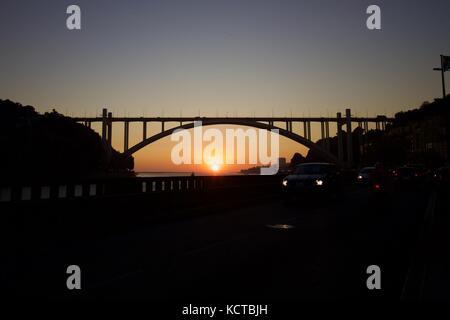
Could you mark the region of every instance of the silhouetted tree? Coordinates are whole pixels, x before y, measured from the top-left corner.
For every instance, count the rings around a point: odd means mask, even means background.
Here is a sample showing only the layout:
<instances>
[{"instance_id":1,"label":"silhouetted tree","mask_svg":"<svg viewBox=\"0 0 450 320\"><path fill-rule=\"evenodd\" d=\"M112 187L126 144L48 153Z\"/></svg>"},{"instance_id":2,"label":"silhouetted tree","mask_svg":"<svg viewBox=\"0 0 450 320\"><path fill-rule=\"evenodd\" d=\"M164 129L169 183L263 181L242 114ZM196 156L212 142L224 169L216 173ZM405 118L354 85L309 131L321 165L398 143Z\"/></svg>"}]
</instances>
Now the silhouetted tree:
<instances>
[{"instance_id":1,"label":"silhouetted tree","mask_svg":"<svg viewBox=\"0 0 450 320\"><path fill-rule=\"evenodd\" d=\"M40 114L31 106L26 106L7 100L0 100L0 141L2 145L2 154L0 158L0 175L4 177L25 178L44 177L48 178L66 176L72 176L77 177L110 172L111 170L118 171L130 171L133 167L133 158L123 159L117 151L113 150L110 164L107 160L107 154L100 136L95 131L64 116L55 111Z\"/></svg>"}]
</instances>

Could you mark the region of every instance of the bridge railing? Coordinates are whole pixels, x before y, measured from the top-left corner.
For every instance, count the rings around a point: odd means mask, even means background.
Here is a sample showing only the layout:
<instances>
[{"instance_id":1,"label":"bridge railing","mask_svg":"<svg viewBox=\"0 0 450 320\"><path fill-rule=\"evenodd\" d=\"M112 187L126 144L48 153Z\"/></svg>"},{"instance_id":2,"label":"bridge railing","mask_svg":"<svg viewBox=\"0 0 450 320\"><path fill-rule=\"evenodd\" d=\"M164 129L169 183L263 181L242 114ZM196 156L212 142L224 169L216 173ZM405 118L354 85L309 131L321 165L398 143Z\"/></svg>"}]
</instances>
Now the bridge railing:
<instances>
[{"instance_id":1,"label":"bridge railing","mask_svg":"<svg viewBox=\"0 0 450 320\"><path fill-rule=\"evenodd\" d=\"M79 180L61 181L52 181L36 183L0 183L0 203L22 203L40 201L63 201L69 199L81 199L100 198L141 195L156 195L162 193L180 193L201 192L207 190L215 190L235 188L253 188L264 187L270 185L279 185L283 176L236 175L238 176L183 176L161 177L146 177L112 178Z\"/></svg>"},{"instance_id":2,"label":"bridge railing","mask_svg":"<svg viewBox=\"0 0 450 320\"><path fill-rule=\"evenodd\" d=\"M135 178L118 178L108 179L76 180L58 182L52 181L41 183L23 183L19 184L15 183L7 184L4 183L0 185L0 203L44 201L71 199L79 199L120 196L147 194L155 194L165 192L197 192L203 190L205 186L204 177L137 177Z\"/></svg>"}]
</instances>

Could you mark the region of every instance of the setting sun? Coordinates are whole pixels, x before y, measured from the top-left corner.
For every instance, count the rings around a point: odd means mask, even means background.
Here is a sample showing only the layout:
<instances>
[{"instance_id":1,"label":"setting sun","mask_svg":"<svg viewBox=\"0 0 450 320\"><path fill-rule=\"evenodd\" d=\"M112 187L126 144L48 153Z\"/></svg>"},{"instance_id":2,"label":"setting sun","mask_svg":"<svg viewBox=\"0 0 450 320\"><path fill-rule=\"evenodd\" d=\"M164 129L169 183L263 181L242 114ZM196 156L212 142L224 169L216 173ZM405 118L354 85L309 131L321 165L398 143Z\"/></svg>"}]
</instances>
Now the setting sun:
<instances>
[{"instance_id":1,"label":"setting sun","mask_svg":"<svg viewBox=\"0 0 450 320\"><path fill-rule=\"evenodd\" d=\"M212 164L211 167L210 167L212 171L217 172L220 170L220 165L218 164Z\"/></svg>"}]
</instances>

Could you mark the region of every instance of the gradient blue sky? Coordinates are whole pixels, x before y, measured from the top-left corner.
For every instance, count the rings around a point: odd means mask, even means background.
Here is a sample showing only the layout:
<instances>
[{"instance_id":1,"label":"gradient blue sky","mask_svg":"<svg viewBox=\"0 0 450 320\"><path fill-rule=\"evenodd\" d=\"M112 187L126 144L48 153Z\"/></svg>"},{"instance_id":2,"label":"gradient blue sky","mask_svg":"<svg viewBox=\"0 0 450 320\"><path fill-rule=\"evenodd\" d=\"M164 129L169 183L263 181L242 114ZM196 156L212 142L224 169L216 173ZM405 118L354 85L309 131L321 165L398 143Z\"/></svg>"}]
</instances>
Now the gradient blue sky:
<instances>
[{"instance_id":1,"label":"gradient blue sky","mask_svg":"<svg viewBox=\"0 0 450 320\"><path fill-rule=\"evenodd\" d=\"M54 109L70 115L96 115L106 106L117 115L217 115L319 115L334 114L349 106L356 115L392 114L397 111L414 107L441 95L440 74L431 70L439 64L439 54L450 54L450 0L419 1L409 0L372 1L358 0L265 1L261 0L105 1L101 0L45 1L2 0L0 4L0 37L2 45L0 63L0 97L36 106L39 111ZM369 31L366 27L366 7L375 3L382 8L382 31ZM66 7L76 3L82 8L82 31L66 30Z\"/></svg>"},{"instance_id":2,"label":"gradient blue sky","mask_svg":"<svg viewBox=\"0 0 450 320\"><path fill-rule=\"evenodd\" d=\"M348 107L361 114L390 112L416 105L440 95L440 74L430 71L439 61L439 53L450 53L450 1L376 1L382 10L382 31L370 31L365 28L366 8L373 1L251 1L247 0L171 1L1 1L0 37L2 41L0 96L35 105L43 111L53 107L78 115L95 113L105 105L119 113L176 115L207 114L271 114L273 108L275 114L324 114ZM82 31L68 31L65 26L65 8L74 2L82 8Z\"/></svg>"}]
</instances>

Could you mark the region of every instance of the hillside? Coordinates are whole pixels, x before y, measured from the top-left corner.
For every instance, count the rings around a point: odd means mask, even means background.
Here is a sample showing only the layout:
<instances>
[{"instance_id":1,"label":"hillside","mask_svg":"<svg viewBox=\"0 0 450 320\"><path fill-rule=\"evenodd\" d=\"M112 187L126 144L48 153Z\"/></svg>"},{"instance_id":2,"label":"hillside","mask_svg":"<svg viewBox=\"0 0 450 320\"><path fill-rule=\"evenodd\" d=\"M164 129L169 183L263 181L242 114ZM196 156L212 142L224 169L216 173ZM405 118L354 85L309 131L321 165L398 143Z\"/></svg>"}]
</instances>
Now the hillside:
<instances>
[{"instance_id":1,"label":"hillside","mask_svg":"<svg viewBox=\"0 0 450 320\"><path fill-rule=\"evenodd\" d=\"M111 161L108 160L100 135L91 129L66 117L54 110L48 113L40 114L31 106L26 106L7 100L0 100L0 140L2 147L0 159L0 176L4 178L27 178L80 177L95 175L101 175L119 172L130 172L133 168L133 158L123 159L116 150L112 151Z\"/></svg>"}]
</instances>

